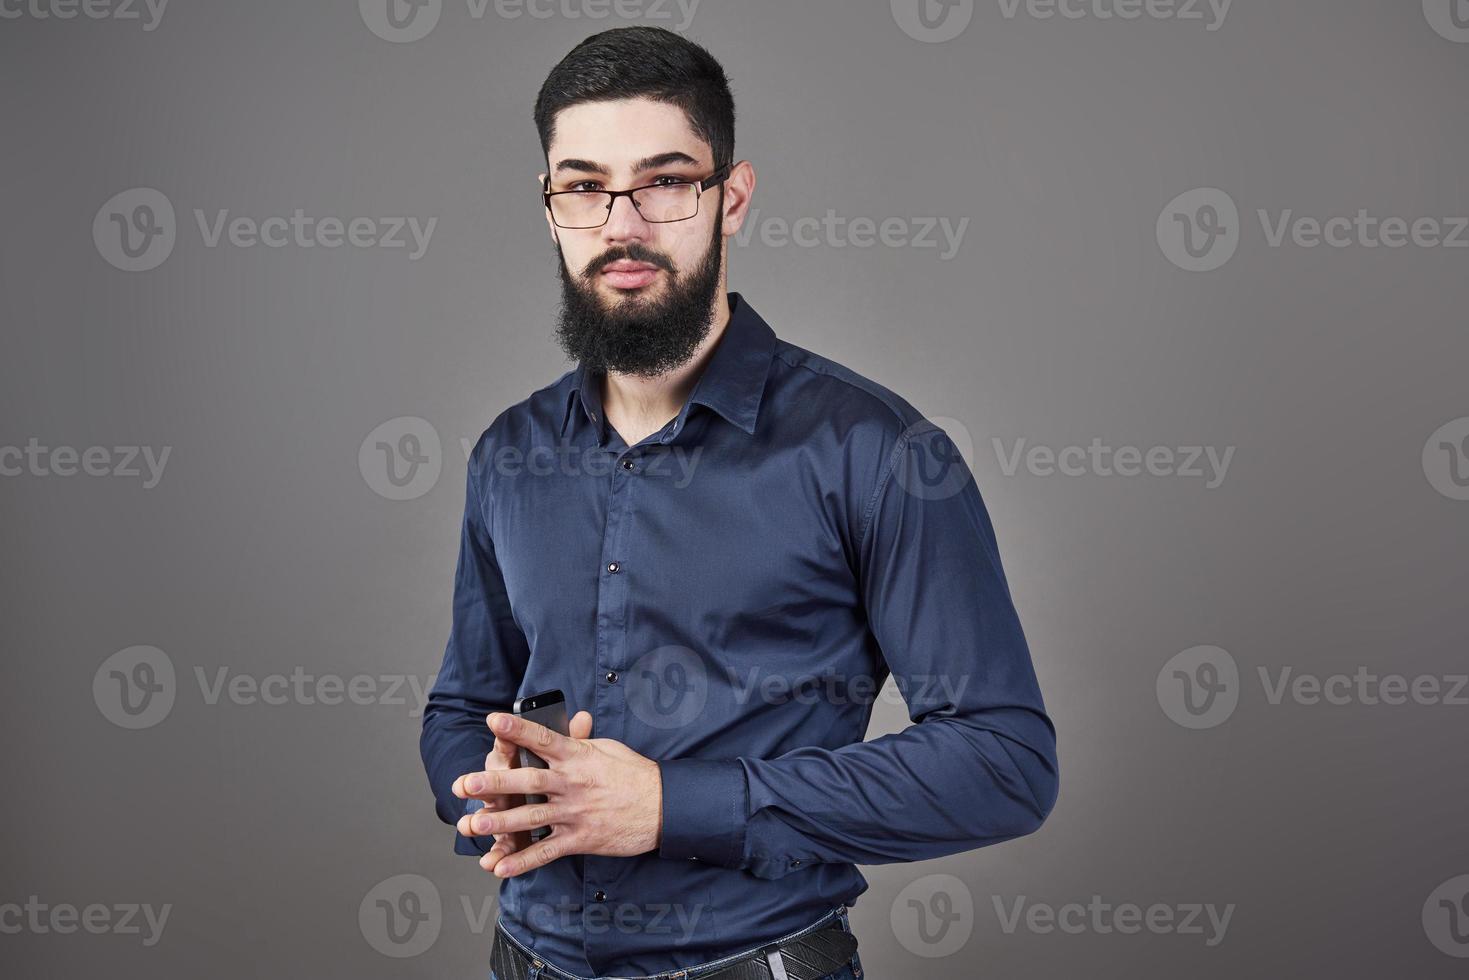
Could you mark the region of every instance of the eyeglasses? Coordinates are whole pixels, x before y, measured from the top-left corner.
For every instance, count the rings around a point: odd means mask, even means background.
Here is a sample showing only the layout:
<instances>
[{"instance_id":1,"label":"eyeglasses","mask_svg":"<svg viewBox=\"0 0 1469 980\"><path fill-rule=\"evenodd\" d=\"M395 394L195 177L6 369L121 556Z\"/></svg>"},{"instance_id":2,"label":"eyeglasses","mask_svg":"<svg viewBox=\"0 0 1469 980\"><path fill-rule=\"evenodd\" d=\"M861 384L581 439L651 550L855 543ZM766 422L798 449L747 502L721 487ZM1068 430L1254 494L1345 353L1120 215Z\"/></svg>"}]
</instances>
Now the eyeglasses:
<instances>
[{"instance_id":1,"label":"eyeglasses","mask_svg":"<svg viewBox=\"0 0 1469 980\"><path fill-rule=\"evenodd\" d=\"M656 183L619 191L550 191L549 175L544 179L543 198L557 228L586 229L601 227L607 222L617 197L628 196L644 221L662 223L686 220L696 216L702 192L726 180L733 165L725 164L708 177L698 181L680 180L674 182Z\"/></svg>"}]
</instances>

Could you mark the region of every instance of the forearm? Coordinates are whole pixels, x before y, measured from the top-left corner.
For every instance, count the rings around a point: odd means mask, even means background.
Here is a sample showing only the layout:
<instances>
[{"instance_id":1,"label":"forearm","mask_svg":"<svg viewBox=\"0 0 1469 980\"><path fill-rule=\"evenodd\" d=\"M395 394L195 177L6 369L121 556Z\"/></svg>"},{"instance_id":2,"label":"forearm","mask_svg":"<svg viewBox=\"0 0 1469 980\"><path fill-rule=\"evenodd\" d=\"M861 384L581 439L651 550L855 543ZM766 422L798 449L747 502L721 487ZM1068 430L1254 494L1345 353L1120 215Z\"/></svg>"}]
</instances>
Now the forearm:
<instances>
[{"instance_id":1,"label":"forearm","mask_svg":"<svg viewBox=\"0 0 1469 980\"><path fill-rule=\"evenodd\" d=\"M983 719L934 718L895 734L834 749L807 746L775 759L690 760L664 763L664 857L693 857L749 871L759 877L775 878L818 862L874 864L925 860L996 843L1034 832L1054 806L1058 786L1054 731L1046 715L1017 707L988 712Z\"/></svg>"},{"instance_id":2,"label":"forearm","mask_svg":"<svg viewBox=\"0 0 1469 980\"><path fill-rule=\"evenodd\" d=\"M1055 803L1058 783L1053 731L1046 717L1017 708L1005 717L988 717L984 724L952 718L931 720L895 734L837 749L803 748L775 760L744 759L751 811L746 850L752 858L777 871L793 862L835 861L868 864L926 860L997 843L1036 831Z\"/></svg>"}]
</instances>

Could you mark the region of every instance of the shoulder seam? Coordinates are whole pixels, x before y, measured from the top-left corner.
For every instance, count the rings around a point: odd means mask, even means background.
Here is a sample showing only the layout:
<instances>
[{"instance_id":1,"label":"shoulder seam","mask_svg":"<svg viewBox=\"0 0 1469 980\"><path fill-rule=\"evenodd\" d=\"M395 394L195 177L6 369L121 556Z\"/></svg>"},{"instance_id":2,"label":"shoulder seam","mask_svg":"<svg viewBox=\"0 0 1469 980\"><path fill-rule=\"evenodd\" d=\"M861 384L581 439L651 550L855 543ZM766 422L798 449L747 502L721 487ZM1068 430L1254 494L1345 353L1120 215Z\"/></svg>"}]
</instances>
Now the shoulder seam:
<instances>
[{"instance_id":1,"label":"shoulder seam","mask_svg":"<svg viewBox=\"0 0 1469 980\"><path fill-rule=\"evenodd\" d=\"M910 433L906 428L899 436L890 454L884 471L880 477L865 509L862 526L858 538L857 554L861 555L866 545L867 536L875 516L877 505L892 477L898 461L905 452L910 439Z\"/></svg>"},{"instance_id":2,"label":"shoulder seam","mask_svg":"<svg viewBox=\"0 0 1469 980\"><path fill-rule=\"evenodd\" d=\"M883 395L829 370L822 370L806 361L798 362L785 355L794 350L799 350L838 366L820 355L784 342L772 354L793 369L804 370L816 375L841 383L878 401L893 414L896 421L904 423L903 414ZM881 387L876 381L870 383ZM844 371L852 370L841 366Z\"/></svg>"}]
</instances>

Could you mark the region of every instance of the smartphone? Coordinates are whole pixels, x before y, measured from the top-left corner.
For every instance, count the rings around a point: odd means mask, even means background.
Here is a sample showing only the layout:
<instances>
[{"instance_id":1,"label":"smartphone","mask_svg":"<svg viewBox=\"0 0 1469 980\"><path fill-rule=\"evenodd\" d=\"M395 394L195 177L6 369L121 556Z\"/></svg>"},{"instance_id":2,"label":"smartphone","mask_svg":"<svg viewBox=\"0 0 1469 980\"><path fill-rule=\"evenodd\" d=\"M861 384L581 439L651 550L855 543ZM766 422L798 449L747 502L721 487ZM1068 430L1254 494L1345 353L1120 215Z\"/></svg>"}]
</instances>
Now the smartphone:
<instances>
[{"instance_id":1,"label":"smartphone","mask_svg":"<svg viewBox=\"0 0 1469 980\"><path fill-rule=\"evenodd\" d=\"M569 735L569 728L564 693L557 689L530 696L519 698L513 703L512 712L518 716L528 719L562 735ZM525 747L519 747L519 763L521 767L550 768L545 761ZM551 833L550 827L541 827L532 829L530 836L532 841L540 841ZM547 798L541 794L526 794L527 804L545 803Z\"/></svg>"}]
</instances>

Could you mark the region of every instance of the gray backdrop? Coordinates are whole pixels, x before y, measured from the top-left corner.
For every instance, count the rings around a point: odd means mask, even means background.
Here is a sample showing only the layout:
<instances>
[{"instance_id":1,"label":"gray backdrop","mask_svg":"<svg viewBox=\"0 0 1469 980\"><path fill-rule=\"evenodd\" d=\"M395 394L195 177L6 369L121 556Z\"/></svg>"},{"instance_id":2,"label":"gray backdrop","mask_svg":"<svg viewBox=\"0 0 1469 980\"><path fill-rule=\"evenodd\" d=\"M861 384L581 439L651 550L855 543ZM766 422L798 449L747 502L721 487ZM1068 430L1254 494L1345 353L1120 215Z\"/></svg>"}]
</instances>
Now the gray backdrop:
<instances>
[{"instance_id":1,"label":"gray backdrop","mask_svg":"<svg viewBox=\"0 0 1469 980\"><path fill-rule=\"evenodd\" d=\"M530 104L549 67L587 33L632 22L677 28L710 47L730 72L740 114L737 151L760 175L749 236L731 249L731 280L786 339L833 357L904 395L964 445L992 515L1059 741L1063 791L1037 835L928 864L876 866L852 915L870 977L1462 976L1469 947L1464 594L1469 520L1468 219L1469 2L1462 0L961 0L953 3L733 0L427 0L426 5L196 0L2 0L0 438L6 734L0 971L18 975L486 977L497 881L450 851L451 829L436 821L416 750L421 703L446 641L467 444L504 408L566 369L550 333L559 284L532 179L541 163ZM869 737L907 723L890 686Z\"/></svg>"}]
</instances>

